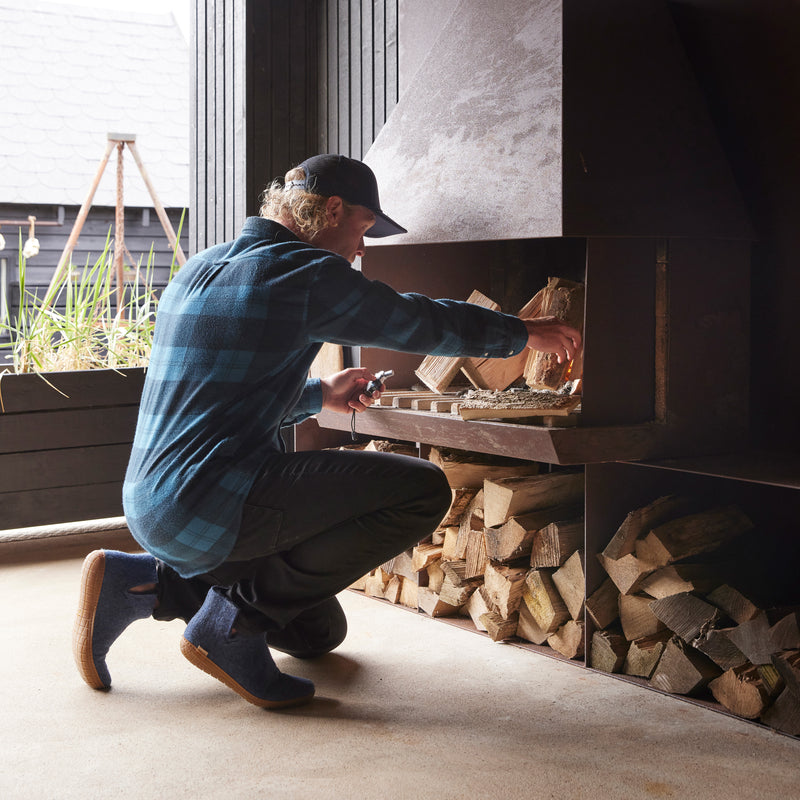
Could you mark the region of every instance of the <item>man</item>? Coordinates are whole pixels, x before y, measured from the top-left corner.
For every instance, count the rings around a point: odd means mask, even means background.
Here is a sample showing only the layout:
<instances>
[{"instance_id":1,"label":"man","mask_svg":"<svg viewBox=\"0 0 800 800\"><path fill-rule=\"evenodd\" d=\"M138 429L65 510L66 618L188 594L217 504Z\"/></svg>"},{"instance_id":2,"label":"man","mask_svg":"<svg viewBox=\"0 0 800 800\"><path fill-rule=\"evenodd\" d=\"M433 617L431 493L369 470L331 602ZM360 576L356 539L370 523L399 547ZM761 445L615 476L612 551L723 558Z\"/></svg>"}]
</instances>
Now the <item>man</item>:
<instances>
[{"instance_id":1,"label":"man","mask_svg":"<svg viewBox=\"0 0 800 800\"><path fill-rule=\"evenodd\" d=\"M109 647L133 620L145 617L188 622L180 647L187 659L256 705L272 708L306 702L315 692L312 682L279 672L269 651L270 646L301 658L327 653L343 641L347 623L335 595L362 575L432 533L448 509L452 497L442 471L425 460L391 454L342 451L285 453L280 428L326 409L344 413L363 412L373 401L364 388L375 376L366 369L348 369L322 380L307 380L308 369L323 342L370 346L424 354L501 357L516 354L527 346L571 359L580 345L580 333L552 318L526 321L466 303L398 293L350 268L364 250L364 236L381 237L406 231L382 212L375 177L365 164L339 155L313 156L268 189L260 216L248 219L236 241L212 247L191 258L167 287L159 304L155 334L123 496L127 523L146 554L94 551L84 562L79 609L73 639L76 662L83 679L95 689L109 688L111 680L105 661Z\"/></svg>"}]
</instances>

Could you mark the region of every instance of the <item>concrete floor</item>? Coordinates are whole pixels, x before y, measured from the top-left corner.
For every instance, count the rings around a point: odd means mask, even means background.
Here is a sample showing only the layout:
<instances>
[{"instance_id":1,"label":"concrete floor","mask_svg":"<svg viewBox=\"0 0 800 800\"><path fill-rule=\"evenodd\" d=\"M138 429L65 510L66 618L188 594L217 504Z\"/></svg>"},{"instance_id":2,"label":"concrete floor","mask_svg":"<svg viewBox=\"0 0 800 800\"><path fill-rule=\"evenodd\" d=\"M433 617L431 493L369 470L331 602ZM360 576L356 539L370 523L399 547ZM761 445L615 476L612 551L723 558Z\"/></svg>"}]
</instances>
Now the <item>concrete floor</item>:
<instances>
[{"instance_id":1,"label":"concrete floor","mask_svg":"<svg viewBox=\"0 0 800 800\"><path fill-rule=\"evenodd\" d=\"M222 797L447 800L465 797L497 799L670 798L800 799L800 741L601 675L480 636L347 591L342 596L352 630L340 650L314 662L297 662L278 653L277 661L283 670L314 679L319 696L308 706L280 712L258 710L184 660L177 649L183 623L135 622L112 649L108 661L115 684L110 693L96 692L83 685L72 664L70 637L81 559L0 566L0 624L4 641L0 672L0 796L7 800L89 798L217 798Z\"/></svg>"}]
</instances>

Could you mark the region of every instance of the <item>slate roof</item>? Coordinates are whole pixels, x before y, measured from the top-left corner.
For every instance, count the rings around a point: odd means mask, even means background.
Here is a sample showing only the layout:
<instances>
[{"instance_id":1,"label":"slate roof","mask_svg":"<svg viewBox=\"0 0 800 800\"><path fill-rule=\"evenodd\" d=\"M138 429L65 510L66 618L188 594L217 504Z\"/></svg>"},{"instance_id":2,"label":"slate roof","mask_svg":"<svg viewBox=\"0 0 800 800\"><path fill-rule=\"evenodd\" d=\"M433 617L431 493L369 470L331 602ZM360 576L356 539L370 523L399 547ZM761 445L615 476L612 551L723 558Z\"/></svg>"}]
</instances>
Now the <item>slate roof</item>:
<instances>
[{"instance_id":1,"label":"slate roof","mask_svg":"<svg viewBox=\"0 0 800 800\"><path fill-rule=\"evenodd\" d=\"M38 0L0 0L0 199L1 203L79 205L84 202L105 150L108 132L134 134L141 158L161 202L168 207L186 207L189 200L189 48L172 14L154 15L49 3ZM126 147L124 162L124 198L126 207L152 207L152 200ZM116 156L113 152L92 204L114 206L116 193Z\"/></svg>"}]
</instances>

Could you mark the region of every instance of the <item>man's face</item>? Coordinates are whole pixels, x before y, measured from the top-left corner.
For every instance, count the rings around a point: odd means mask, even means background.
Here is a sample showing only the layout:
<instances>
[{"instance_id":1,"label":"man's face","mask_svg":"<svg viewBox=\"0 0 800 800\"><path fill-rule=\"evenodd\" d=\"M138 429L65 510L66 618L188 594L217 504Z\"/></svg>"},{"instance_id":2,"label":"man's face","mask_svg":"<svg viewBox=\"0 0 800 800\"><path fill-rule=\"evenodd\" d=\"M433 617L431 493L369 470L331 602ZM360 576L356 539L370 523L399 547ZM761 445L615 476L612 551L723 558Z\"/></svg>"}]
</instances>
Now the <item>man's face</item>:
<instances>
[{"instance_id":1,"label":"man's face","mask_svg":"<svg viewBox=\"0 0 800 800\"><path fill-rule=\"evenodd\" d=\"M331 251L342 256L351 263L358 257L363 256L365 248L363 235L375 224L375 214L368 209L357 205L345 206L339 197L331 197L328 202L328 225L314 239L314 245Z\"/></svg>"}]
</instances>

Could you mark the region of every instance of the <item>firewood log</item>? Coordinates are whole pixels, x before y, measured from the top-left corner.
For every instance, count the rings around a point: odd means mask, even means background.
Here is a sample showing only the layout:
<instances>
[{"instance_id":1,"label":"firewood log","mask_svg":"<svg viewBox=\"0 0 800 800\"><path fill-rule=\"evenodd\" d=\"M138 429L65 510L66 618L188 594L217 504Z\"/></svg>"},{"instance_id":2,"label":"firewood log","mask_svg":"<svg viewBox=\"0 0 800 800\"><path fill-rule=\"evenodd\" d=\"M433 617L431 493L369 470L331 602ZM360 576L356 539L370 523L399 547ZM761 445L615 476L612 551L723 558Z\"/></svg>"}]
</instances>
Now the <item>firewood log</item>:
<instances>
[{"instance_id":1,"label":"firewood log","mask_svg":"<svg viewBox=\"0 0 800 800\"><path fill-rule=\"evenodd\" d=\"M767 616L764 612L760 612L757 616L727 631L727 635L733 643L747 658L754 665L771 664L771 656L776 650L771 634L769 622Z\"/></svg>"},{"instance_id":2,"label":"firewood log","mask_svg":"<svg viewBox=\"0 0 800 800\"><path fill-rule=\"evenodd\" d=\"M487 598L483 587L479 586L471 595L464 607L466 611L476 627L480 631L486 631L486 627L481 620L482 616L493 610Z\"/></svg>"},{"instance_id":3,"label":"firewood log","mask_svg":"<svg viewBox=\"0 0 800 800\"><path fill-rule=\"evenodd\" d=\"M709 682L709 689L717 701L728 710L737 715L749 719L755 719L761 716L764 711L773 700L773 696L756 668L752 664L727 670L719 677Z\"/></svg>"},{"instance_id":4,"label":"firewood log","mask_svg":"<svg viewBox=\"0 0 800 800\"><path fill-rule=\"evenodd\" d=\"M413 547L412 554L412 569L417 572L424 570L432 563L441 558L443 545L435 545L428 543L422 543Z\"/></svg>"},{"instance_id":5,"label":"firewood log","mask_svg":"<svg viewBox=\"0 0 800 800\"><path fill-rule=\"evenodd\" d=\"M555 546L560 557L561 552L558 548L561 543L558 537L558 525L568 525L557 521L572 517L581 512L581 506L573 504L555 506L510 517L505 523L494 528L486 528L487 553L492 561L508 562L530 555L533 563L533 551L542 533L542 529L549 529L551 525L555 525L555 536L550 537L547 543ZM574 535L563 537L576 542L572 550L564 553L563 558L559 563L531 564L536 567L542 566L553 567L561 566L569 555L583 545L583 529L581 525L580 536ZM552 562L555 558L550 558L547 562ZM540 545L537 550L543 550Z\"/></svg>"},{"instance_id":6,"label":"firewood log","mask_svg":"<svg viewBox=\"0 0 800 800\"><path fill-rule=\"evenodd\" d=\"M619 597L619 613L621 626L626 639L631 641L654 635L667 628L667 625L658 618L651 608L652 599L644 595L621 595Z\"/></svg>"},{"instance_id":7,"label":"firewood log","mask_svg":"<svg viewBox=\"0 0 800 800\"><path fill-rule=\"evenodd\" d=\"M497 612L506 620L519 609L527 573L527 569L504 566L487 563L484 574L484 585L487 596Z\"/></svg>"},{"instance_id":8,"label":"firewood log","mask_svg":"<svg viewBox=\"0 0 800 800\"><path fill-rule=\"evenodd\" d=\"M549 278L542 299L542 314L555 316L581 331L583 327L585 292L585 285L559 278ZM555 354L536 351L530 352L524 373L526 382L531 389L558 389L564 382L569 363L559 363Z\"/></svg>"},{"instance_id":9,"label":"firewood log","mask_svg":"<svg viewBox=\"0 0 800 800\"><path fill-rule=\"evenodd\" d=\"M632 554L627 554L617 559L606 558L601 552L597 556L606 572L622 594L629 594L639 591L644 580L658 568L654 565L645 561Z\"/></svg>"},{"instance_id":10,"label":"firewood log","mask_svg":"<svg viewBox=\"0 0 800 800\"><path fill-rule=\"evenodd\" d=\"M489 559L496 562L504 563L515 560L530 553L534 537L538 529L534 528L529 530L520 517L511 517L508 521L495 528L485 528L485 535L486 552Z\"/></svg>"},{"instance_id":11,"label":"firewood log","mask_svg":"<svg viewBox=\"0 0 800 800\"><path fill-rule=\"evenodd\" d=\"M442 566L442 561L438 559L429 564L422 574L420 572L420 579L424 573L426 580L419 580L423 585L435 592L439 592L444 580L445 576Z\"/></svg>"},{"instance_id":12,"label":"firewood log","mask_svg":"<svg viewBox=\"0 0 800 800\"><path fill-rule=\"evenodd\" d=\"M419 608L431 617L453 616L458 613L458 608L440 600L439 594L426 587L419 587L418 592L418 600Z\"/></svg>"},{"instance_id":13,"label":"firewood log","mask_svg":"<svg viewBox=\"0 0 800 800\"><path fill-rule=\"evenodd\" d=\"M601 629L609 627L619 616L619 607L618 600L620 593L617 587L610 578L606 578L602 583L586 600L586 611L597 627Z\"/></svg>"},{"instance_id":14,"label":"firewood log","mask_svg":"<svg viewBox=\"0 0 800 800\"><path fill-rule=\"evenodd\" d=\"M489 561L486 553L485 534L483 529L470 531L467 540L467 545L465 551L465 561L466 565L465 574L465 578L471 578L479 576L483 574Z\"/></svg>"},{"instance_id":15,"label":"firewood log","mask_svg":"<svg viewBox=\"0 0 800 800\"><path fill-rule=\"evenodd\" d=\"M418 584L414 581L407 578L402 578L401 591L399 601L400 604L408 608L415 609L419 609Z\"/></svg>"},{"instance_id":16,"label":"firewood log","mask_svg":"<svg viewBox=\"0 0 800 800\"><path fill-rule=\"evenodd\" d=\"M622 670L625 674L650 679L663 653L667 642L671 637L671 632L665 629L656 633L631 641Z\"/></svg>"},{"instance_id":17,"label":"firewood log","mask_svg":"<svg viewBox=\"0 0 800 800\"><path fill-rule=\"evenodd\" d=\"M687 643L691 643L700 636L702 632L715 627L721 616L720 610L690 593L681 593L650 601L650 608L655 616Z\"/></svg>"},{"instance_id":18,"label":"firewood log","mask_svg":"<svg viewBox=\"0 0 800 800\"><path fill-rule=\"evenodd\" d=\"M754 528L752 522L735 504L677 518L655 528L643 538L636 542L636 556L644 561L658 566L662 566L703 553L712 551L724 543Z\"/></svg>"},{"instance_id":19,"label":"firewood log","mask_svg":"<svg viewBox=\"0 0 800 800\"><path fill-rule=\"evenodd\" d=\"M688 513L689 507L689 499L677 496L668 495L657 499L648 505L630 512L602 552L604 557L615 560L634 553L636 540L650 532L651 529L678 516Z\"/></svg>"},{"instance_id":20,"label":"firewood log","mask_svg":"<svg viewBox=\"0 0 800 800\"><path fill-rule=\"evenodd\" d=\"M585 603L586 593L584 562L584 555L582 550L576 550L561 567L553 572L552 579L562 598L573 620L582 618Z\"/></svg>"},{"instance_id":21,"label":"firewood log","mask_svg":"<svg viewBox=\"0 0 800 800\"><path fill-rule=\"evenodd\" d=\"M592 637L591 650L591 666L595 669L610 673L617 673L622 669L629 647L629 643L621 633L611 629L595 631Z\"/></svg>"},{"instance_id":22,"label":"firewood log","mask_svg":"<svg viewBox=\"0 0 800 800\"><path fill-rule=\"evenodd\" d=\"M554 506L579 503L583 501L584 489L584 476L582 472L562 472L528 477L506 478L485 481L483 502L484 522L487 527L495 527L501 525L512 516Z\"/></svg>"},{"instance_id":23,"label":"firewood log","mask_svg":"<svg viewBox=\"0 0 800 800\"><path fill-rule=\"evenodd\" d=\"M443 561L450 561L457 560L457 549L459 529L458 526L450 526L445 529L445 537L443 543L442 557Z\"/></svg>"},{"instance_id":24,"label":"firewood log","mask_svg":"<svg viewBox=\"0 0 800 800\"><path fill-rule=\"evenodd\" d=\"M366 595L377 598L384 598L384 593L389 580L389 575L381 568L377 568L367 577L364 590Z\"/></svg>"},{"instance_id":25,"label":"firewood log","mask_svg":"<svg viewBox=\"0 0 800 800\"><path fill-rule=\"evenodd\" d=\"M484 519L484 492L481 488L472 499L461 519L455 549L455 557L460 560L465 559L467 546L470 536L472 530L479 530L482 532L485 526Z\"/></svg>"},{"instance_id":26,"label":"firewood log","mask_svg":"<svg viewBox=\"0 0 800 800\"><path fill-rule=\"evenodd\" d=\"M675 694L686 695L696 694L722 672L705 656L675 635L668 641L661 658L650 680L651 685L663 691Z\"/></svg>"},{"instance_id":27,"label":"firewood log","mask_svg":"<svg viewBox=\"0 0 800 800\"><path fill-rule=\"evenodd\" d=\"M525 577L525 586L522 593L522 598L535 621L540 628L549 634L554 632L570 618L570 614L553 581L550 573L544 570L530 570Z\"/></svg>"},{"instance_id":28,"label":"firewood log","mask_svg":"<svg viewBox=\"0 0 800 800\"><path fill-rule=\"evenodd\" d=\"M707 565L697 564L679 564L662 567L645 577L638 590L656 599L661 599L676 594L690 592L705 593L719 585L719 580L712 568Z\"/></svg>"},{"instance_id":29,"label":"firewood log","mask_svg":"<svg viewBox=\"0 0 800 800\"><path fill-rule=\"evenodd\" d=\"M550 523L538 530L534 537L531 552L531 568L556 568L562 566L570 555L584 546L584 538L585 526L583 517L571 518L566 508L564 513L559 515L559 519Z\"/></svg>"},{"instance_id":30,"label":"firewood log","mask_svg":"<svg viewBox=\"0 0 800 800\"><path fill-rule=\"evenodd\" d=\"M452 488L452 501L447 513L440 524L442 527L457 526L478 490L478 488Z\"/></svg>"},{"instance_id":31,"label":"firewood log","mask_svg":"<svg viewBox=\"0 0 800 800\"><path fill-rule=\"evenodd\" d=\"M446 575L439 591L440 600L453 606L460 608L467 602L472 594L478 587L480 583L459 582L457 585L450 577Z\"/></svg>"},{"instance_id":32,"label":"firewood log","mask_svg":"<svg viewBox=\"0 0 800 800\"><path fill-rule=\"evenodd\" d=\"M384 591L384 598L393 604L397 604L399 602L402 586L403 577L396 575L392 575L389 580Z\"/></svg>"},{"instance_id":33,"label":"firewood log","mask_svg":"<svg viewBox=\"0 0 800 800\"><path fill-rule=\"evenodd\" d=\"M507 619L503 618L497 611L491 611L482 615L480 619L492 641L499 641L510 638L516 634L517 629L518 615L514 614Z\"/></svg>"},{"instance_id":34,"label":"firewood log","mask_svg":"<svg viewBox=\"0 0 800 800\"><path fill-rule=\"evenodd\" d=\"M800 626L798 626L798 617L797 612L792 611L779 617L778 621L770 628L770 636L775 651L789 650L800 648Z\"/></svg>"},{"instance_id":35,"label":"firewood log","mask_svg":"<svg viewBox=\"0 0 800 800\"><path fill-rule=\"evenodd\" d=\"M776 653L772 655L771 659L774 666L784 681L787 691L794 695L797 700L800 701L800 650L793 650L780 653Z\"/></svg>"},{"instance_id":36,"label":"firewood log","mask_svg":"<svg viewBox=\"0 0 800 800\"><path fill-rule=\"evenodd\" d=\"M731 629L711 629L703 633L692 642L693 646L708 657L719 667L724 670L749 664L748 659L730 639L728 635Z\"/></svg>"},{"instance_id":37,"label":"firewood log","mask_svg":"<svg viewBox=\"0 0 800 800\"><path fill-rule=\"evenodd\" d=\"M759 608L737 590L726 584L722 584L708 594L705 599L721 610L729 617L738 624L751 620L759 614Z\"/></svg>"},{"instance_id":38,"label":"firewood log","mask_svg":"<svg viewBox=\"0 0 800 800\"><path fill-rule=\"evenodd\" d=\"M570 619L555 632L547 637L547 642L552 649L569 659L572 659L583 656L585 651L585 636L583 620Z\"/></svg>"},{"instance_id":39,"label":"firewood log","mask_svg":"<svg viewBox=\"0 0 800 800\"><path fill-rule=\"evenodd\" d=\"M519 608L518 616L517 636L538 645L544 644L550 634L542 629L538 624L529 610L525 602L521 602Z\"/></svg>"},{"instance_id":40,"label":"firewood log","mask_svg":"<svg viewBox=\"0 0 800 800\"><path fill-rule=\"evenodd\" d=\"M800 699L786 689L778 696L773 704L762 713L761 722L781 732L795 736L800 736Z\"/></svg>"},{"instance_id":41,"label":"firewood log","mask_svg":"<svg viewBox=\"0 0 800 800\"><path fill-rule=\"evenodd\" d=\"M366 582L368 578L371 573L366 574L352 583L348 588L360 591L365 591L366 586Z\"/></svg>"},{"instance_id":42,"label":"firewood log","mask_svg":"<svg viewBox=\"0 0 800 800\"><path fill-rule=\"evenodd\" d=\"M539 464L535 462L475 452L432 447L428 459L443 470L452 489L468 489L477 490L483 488L484 480L535 475L539 472Z\"/></svg>"},{"instance_id":43,"label":"firewood log","mask_svg":"<svg viewBox=\"0 0 800 800\"><path fill-rule=\"evenodd\" d=\"M466 360L462 357L452 357L432 355L427 355L415 371L416 375L430 390L441 393L448 388ZM475 289L468 298L467 302L495 310L499 310L500 306L480 292Z\"/></svg>"},{"instance_id":44,"label":"firewood log","mask_svg":"<svg viewBox=\"0 0 800 800\"><path fill-rule=\"evenodd\" d=\"M417 581L419 570L415 569L412 556L412 549L399 554L382 565L382 569L389 574L397 575Z\"/></svg>"}]
</instances>

